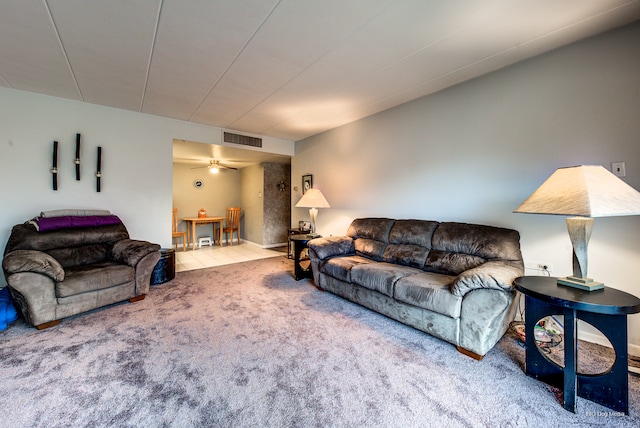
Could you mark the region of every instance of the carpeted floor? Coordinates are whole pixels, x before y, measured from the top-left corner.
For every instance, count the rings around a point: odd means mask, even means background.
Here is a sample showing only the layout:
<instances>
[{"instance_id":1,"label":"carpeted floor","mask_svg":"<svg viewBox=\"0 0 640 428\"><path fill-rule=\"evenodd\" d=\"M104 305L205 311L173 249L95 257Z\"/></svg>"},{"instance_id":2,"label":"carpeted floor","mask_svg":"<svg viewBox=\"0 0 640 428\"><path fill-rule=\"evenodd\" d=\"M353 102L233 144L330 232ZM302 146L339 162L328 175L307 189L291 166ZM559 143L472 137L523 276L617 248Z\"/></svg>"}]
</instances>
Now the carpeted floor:
<instances>
[{"instance_id":1,"label":"carpeted floor","mask_svg":"<svg viewBox=\"0 0 640 428\"><path fill-rule=\"evenodd\" d=\"M120 304L65 320L59 326L40 332L19 321L0 334L0 426L5 427L378 427L503 427L640 426L640 380L630 375L630 416L620 416L597 404L578 398L576 414L565 411L559 402L558 391L524 375L524 350L514 335L507 335L480 363L459 353L455 347L328 293L317 291L309 280L293 281L292 262L281 257L180 273L175 280L152 288L145 301Z\"/></svg>"}]
</instances>

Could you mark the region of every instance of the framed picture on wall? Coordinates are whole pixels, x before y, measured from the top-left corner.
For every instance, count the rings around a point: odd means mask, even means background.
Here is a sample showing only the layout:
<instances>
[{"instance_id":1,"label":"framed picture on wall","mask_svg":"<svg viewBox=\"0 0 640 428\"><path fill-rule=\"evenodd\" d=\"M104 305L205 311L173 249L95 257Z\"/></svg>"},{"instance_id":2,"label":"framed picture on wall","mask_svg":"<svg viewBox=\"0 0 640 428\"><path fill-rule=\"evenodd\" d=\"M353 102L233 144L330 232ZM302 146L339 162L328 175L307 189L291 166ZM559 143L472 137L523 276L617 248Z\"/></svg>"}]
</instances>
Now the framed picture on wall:
<instances>
[{"instance_id":1,"label":"framed picture on wall","mask_svg":"<svg viewBox=\"0 0 640 428\"><path fill-rule=\"evenodd\" d=\"M312 174L302 175L302 190L303 194L312 187Z\"/></svg>"}]
</instances>

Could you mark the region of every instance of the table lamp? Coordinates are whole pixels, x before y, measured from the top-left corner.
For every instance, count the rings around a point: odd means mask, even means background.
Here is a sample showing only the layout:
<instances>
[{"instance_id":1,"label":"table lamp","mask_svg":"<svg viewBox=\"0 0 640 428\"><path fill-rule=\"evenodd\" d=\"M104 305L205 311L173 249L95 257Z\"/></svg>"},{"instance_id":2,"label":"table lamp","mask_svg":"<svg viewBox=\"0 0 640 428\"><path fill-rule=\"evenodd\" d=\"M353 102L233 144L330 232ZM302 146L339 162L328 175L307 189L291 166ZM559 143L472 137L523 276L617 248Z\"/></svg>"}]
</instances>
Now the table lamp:
<instances>
[{"instance_id":1,"label":"table lamp","mask_svg":"<svg viewBox=\"0 0 640 428\"><path fill-rule=\"evenodd\" d=\"M573 276L558 279L558 284L590 291L602 289L604 284L587 277L588 258L587 249L595 217L640 215L640 193L610 172L602 166L586 166L560 167L532 194L513 212L518 213L528 213L573 216L566 219L567 226L573 249Z\"/></svg>"},{"instance_id":2,"label":"table lamp","mask_svg":"<svg viewBox=\"0 0 640 428\"><path fill-rule=\"evenodd\" d=\"M322 193L319 189L311 188L306 191L302 197L295 206L296 207L310 208L309 212L310 216L311 224L311 236L317 235L316 230L316 221L318 212L318 208L330 208L329 204Z\"/></svg>"}]
</instances>

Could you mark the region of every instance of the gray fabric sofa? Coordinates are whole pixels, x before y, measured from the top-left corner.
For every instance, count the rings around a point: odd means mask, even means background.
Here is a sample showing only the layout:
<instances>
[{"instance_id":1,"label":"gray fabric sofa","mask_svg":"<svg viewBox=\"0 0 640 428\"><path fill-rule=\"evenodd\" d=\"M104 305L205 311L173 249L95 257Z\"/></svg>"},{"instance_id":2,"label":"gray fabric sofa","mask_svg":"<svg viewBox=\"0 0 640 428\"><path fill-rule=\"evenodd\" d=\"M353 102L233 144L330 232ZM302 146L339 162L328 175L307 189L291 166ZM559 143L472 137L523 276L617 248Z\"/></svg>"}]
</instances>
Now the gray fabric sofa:
<instances>
[{"instance_id":1,"label":"gray fabric sofa","mask_svg":"<svg viewBox=\"0 0 640 428\"><path fill-rule=\"evenodd\" d=\"M130 239L127 229L115 215L106 221L106 216L99 216L92 221L87 217L68 216L69 220L57 217L54 221L61 226L45 231L39 229L37 220L14 226L7 244L2 264L4 274L12 295L27 322L40 329L58 324L60 319L125 300L135 301L143 299L148 292L152 272L160 257L160 246L149 242Z\"/></svg>"},{"instance_id":2,"label":"gray fabric sofa","mask_svg":"<svg viewBox=\"0 0 640 428\"><path fill-rule=\"evenodd\" d=\"M512 284L513 279L524 274L518 231L484 225L416 220L398 220L383 218L361 218L353 221L348 230L347 235L312 239L308 244L309 252L315 285L403 323L456 345L459 351L479 360L493 347L506 331L514 317L517 306L517 293Z\"/></svg>"}]
</instances>

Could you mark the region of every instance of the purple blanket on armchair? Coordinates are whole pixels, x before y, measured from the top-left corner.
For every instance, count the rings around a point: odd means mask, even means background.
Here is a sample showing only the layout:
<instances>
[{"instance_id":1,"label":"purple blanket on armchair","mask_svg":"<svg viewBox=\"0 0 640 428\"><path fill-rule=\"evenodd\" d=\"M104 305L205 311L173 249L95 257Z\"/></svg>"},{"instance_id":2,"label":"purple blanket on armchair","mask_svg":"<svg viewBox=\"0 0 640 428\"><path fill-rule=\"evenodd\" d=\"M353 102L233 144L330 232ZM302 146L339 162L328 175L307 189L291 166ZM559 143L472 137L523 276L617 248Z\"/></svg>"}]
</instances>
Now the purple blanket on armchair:
<instances>
[{"instance_id":1,"label":"purple blanket on armchair","mask_svg":"<svg viewBox=\"0 0 640 428\"><path fill-rule=\"evenodd\" d=\"M107 215L105 216L71 216L49 217L41 217L37 219L39 232L41 232L65 228L76 228L111 225L121 223L121 221L116 215Z\"/></svg>"}]
</instances>

